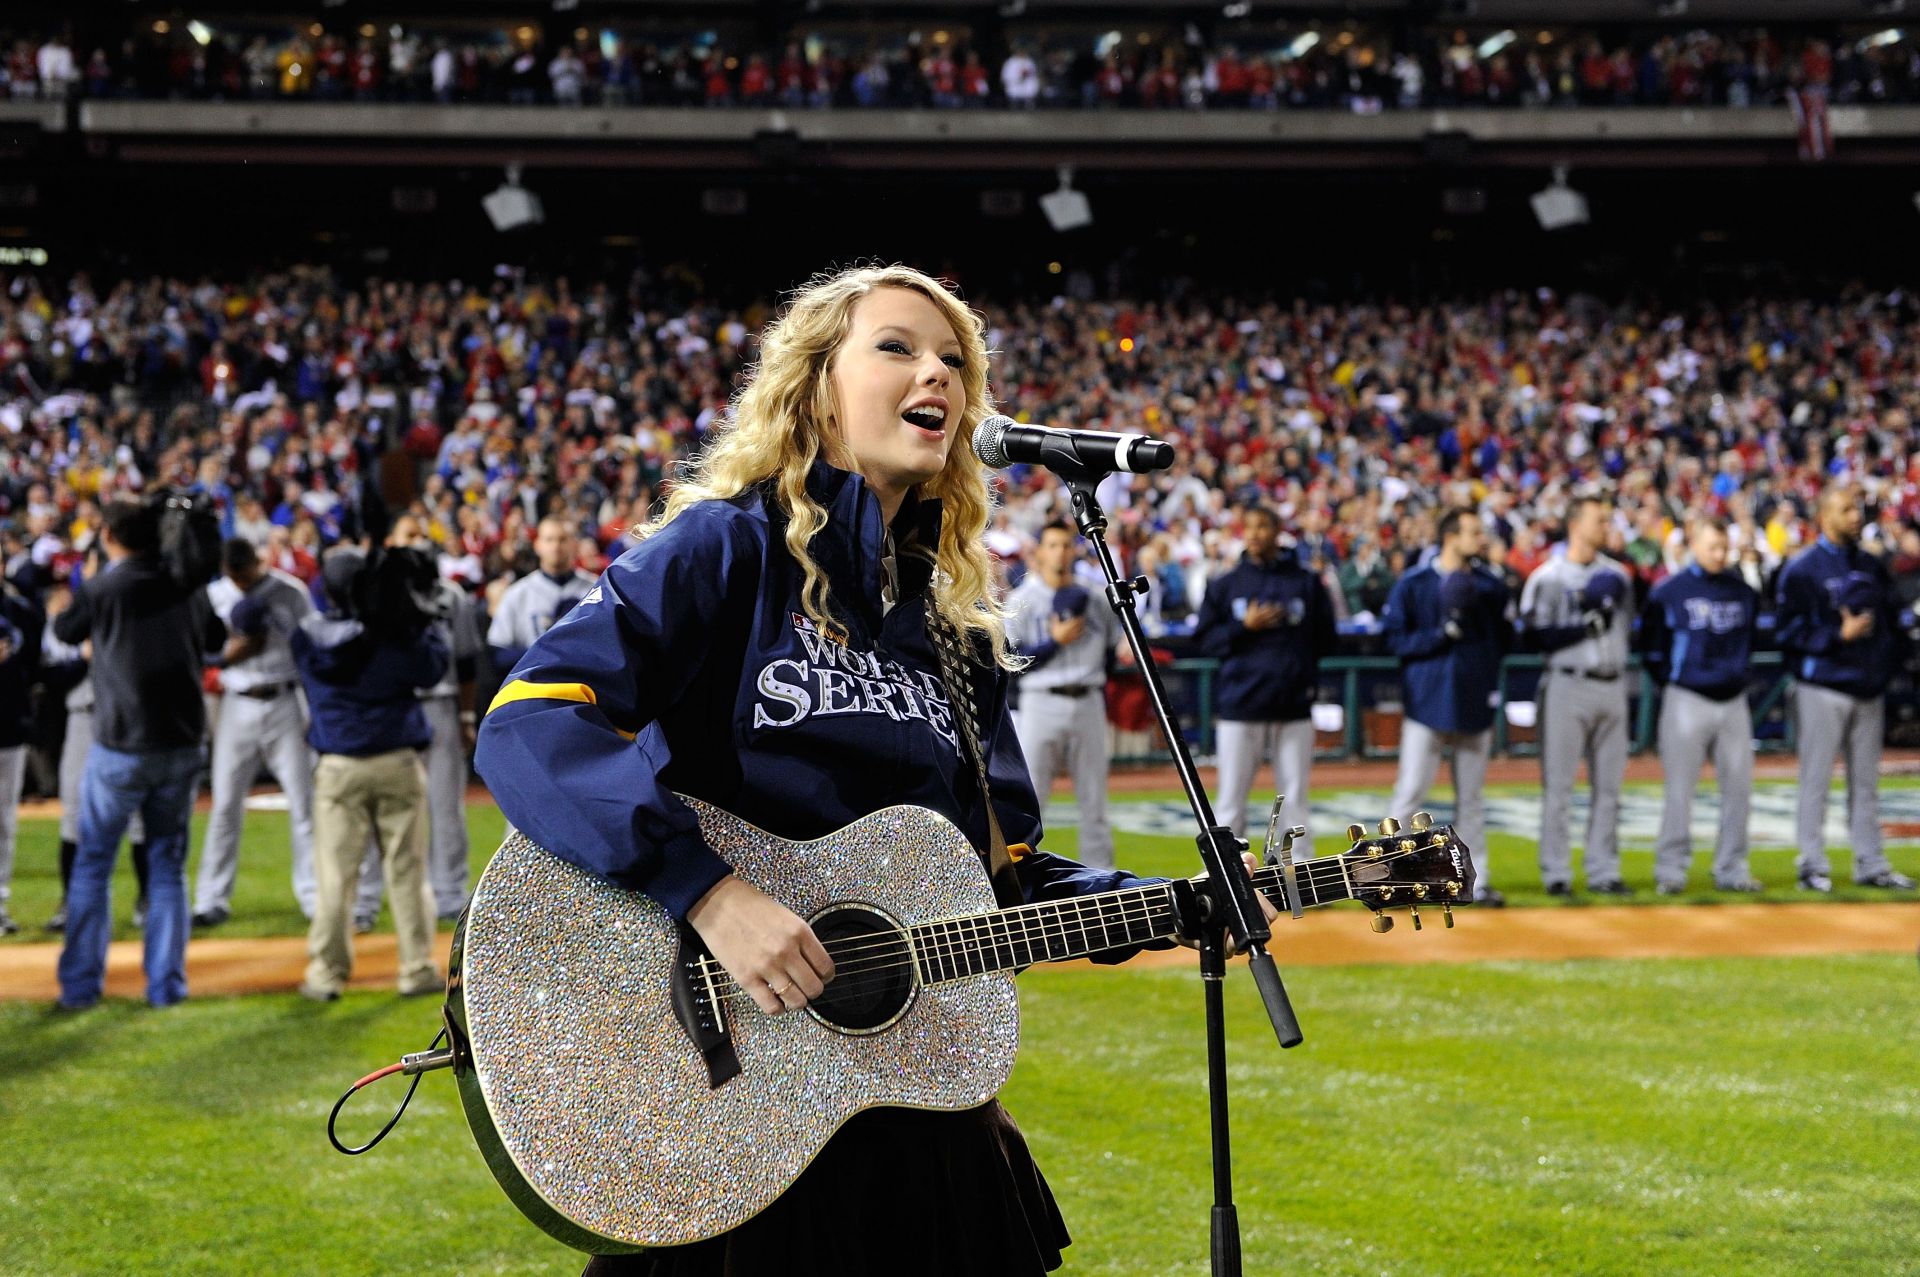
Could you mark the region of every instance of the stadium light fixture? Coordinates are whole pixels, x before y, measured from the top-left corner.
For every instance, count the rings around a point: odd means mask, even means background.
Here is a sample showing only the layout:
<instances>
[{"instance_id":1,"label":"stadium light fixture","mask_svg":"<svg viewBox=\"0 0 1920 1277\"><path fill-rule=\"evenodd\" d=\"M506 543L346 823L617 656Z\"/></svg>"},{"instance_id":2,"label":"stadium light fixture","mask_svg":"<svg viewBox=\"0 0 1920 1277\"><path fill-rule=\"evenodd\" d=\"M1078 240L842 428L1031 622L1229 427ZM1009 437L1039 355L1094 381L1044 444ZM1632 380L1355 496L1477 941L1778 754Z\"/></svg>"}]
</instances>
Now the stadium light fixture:
<instances>
[{"instance_id":1,"label":"stadium light fixture","mask_svg":"<svg viewBox=\"0 0 1920 1277\"><path fill-rule=\"evenodd\" d=\"M1073 171L1071 166L1062 165L1058 170L1060 185L1054 192L1041 197L1039 202L1052 229L1057 232L1065 232L1089 225L1093 222L1089 200L1084 194L1071 188Z\"/></svg>"},{"instance_id":2,"label":"stadium light fixture","mask_svg":"<svg viewBox=\"0 0 1920 1277\"><path fill-rule=\"evenodd\" d=\"M520 186L521 166L516 163L507 166L505 183L482 200L483 207L495 230L504 233L523 227L539 225L544 222L544 209L540 197Z\"/></svg>"},{"instance_id":3,"label":"stadium light fixture","mask_svg":"<svg viewBox=\"0 0 1920 1277\"><path fill-rule=\"evenodd\" d=\"M1542 229L1550 232L1588 224L1590 217L1587 198L1567 185L1568 165L1555 165L1553 180L1549 186L1531 197L1533 211Z\"/></svg>"}]
</instances>

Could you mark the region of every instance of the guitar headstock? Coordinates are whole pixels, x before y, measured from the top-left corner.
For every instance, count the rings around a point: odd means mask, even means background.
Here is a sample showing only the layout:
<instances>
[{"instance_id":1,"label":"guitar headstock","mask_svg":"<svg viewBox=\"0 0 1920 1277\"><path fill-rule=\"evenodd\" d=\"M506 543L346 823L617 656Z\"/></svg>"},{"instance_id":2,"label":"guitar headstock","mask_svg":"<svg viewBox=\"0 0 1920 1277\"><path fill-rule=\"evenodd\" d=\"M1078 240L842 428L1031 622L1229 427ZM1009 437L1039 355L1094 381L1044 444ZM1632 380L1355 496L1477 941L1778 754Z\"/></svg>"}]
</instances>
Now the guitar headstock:
<instances>
[{"instance_id":1,"label":"guitar headstock","mask_svg":"<svg viewBox=\"0 0 1920 1277\"><path fill-rule=\"evenodd\" d=\"M1373 835L1359 824L1348 825L1351 847L1340 856L1343 869L1351 882L1353 896L1373 911L1372 929L1384 933L1394 926L1388 910L1410 908L1416 930L1422 925L1418 910L1423 905L1441 907L1447 926L1452 927L1451 906L1472 903L1475 874L1471 853L1450 825L1435 825L1427 812L1416 812L1404 830L1395 818L1383 819Z\"/></svg>"}]
</instances>

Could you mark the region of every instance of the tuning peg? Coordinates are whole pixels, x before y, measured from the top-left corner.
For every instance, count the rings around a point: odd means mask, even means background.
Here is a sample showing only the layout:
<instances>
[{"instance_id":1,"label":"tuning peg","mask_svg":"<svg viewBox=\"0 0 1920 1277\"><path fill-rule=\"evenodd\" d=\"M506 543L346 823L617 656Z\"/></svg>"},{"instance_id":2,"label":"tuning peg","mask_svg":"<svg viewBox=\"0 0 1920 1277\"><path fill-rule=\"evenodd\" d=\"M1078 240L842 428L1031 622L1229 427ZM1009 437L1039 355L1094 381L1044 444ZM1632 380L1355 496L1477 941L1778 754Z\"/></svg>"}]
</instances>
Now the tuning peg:
<instances>
[{"instance_id":1,"label":"tuning peg","mask_svg":"<svg viewBox=\"0 0 1920 1277\"><path fill-rule=\"evenodd\" d=\"M1357 823L1352 823L1346 828L1351 843L1356 845L1367 836L1364 826Z\"/></svg>"},{"instance_id":2,"label":"tuning peg","mask_svg":"<svg viewBox=\"0 0 1920 1277\"><path fill-rule=\"evenodd\" d=\"M1391 931L1394 926L1394 920L1392 916L1382 913L1375 913L1370 919L1370 928L1377 934L1384 934Z\"/></svg>"},{"instance_id":3,"label":"tuning peg","mask_svg":"<svg viewBox=\"0 0 1920 1277\"><path fill-rule=\"evenodd\" d=\"M1379 833L1383 836L1390 836L1399 832L1401 828L1399 821L1391 817L1381 819L1379 826Z\"/></svg>"},{"instance_id":4,"label":"tuning peg","mask_svg":"<svg viewBox=\"0 0 1920 1277\"><path fill-rule=\"evenodd\" d=\"M1423 924L1417 907L1412 907L1410 910L1411 920L1414 928L1417 932L1422 929Z\"/></svg>"},{"instance_id":5,"label":"tuning peg","mask_svg":"<svg viewBox=\"0 0 1920 1277\"><path fill-rule=\"evenodd\" d=\"M1441 907L1443 914L1445 927L1451 929L1455 924L1450 904L1442 903Z\"/></svg>"},{"instance_id":6,"label":"tuning peg","mask_svg":"<svg viewBox=\"0 0 1920 1277\"><path fill-rule=\"evenodd\" d=\"M1433 819L1429 812L1420 811L1413 814L1411 818L1411 826L1414 831L1423 832L1429 829L1433 823Z\"/></svg>"}]
</instances>

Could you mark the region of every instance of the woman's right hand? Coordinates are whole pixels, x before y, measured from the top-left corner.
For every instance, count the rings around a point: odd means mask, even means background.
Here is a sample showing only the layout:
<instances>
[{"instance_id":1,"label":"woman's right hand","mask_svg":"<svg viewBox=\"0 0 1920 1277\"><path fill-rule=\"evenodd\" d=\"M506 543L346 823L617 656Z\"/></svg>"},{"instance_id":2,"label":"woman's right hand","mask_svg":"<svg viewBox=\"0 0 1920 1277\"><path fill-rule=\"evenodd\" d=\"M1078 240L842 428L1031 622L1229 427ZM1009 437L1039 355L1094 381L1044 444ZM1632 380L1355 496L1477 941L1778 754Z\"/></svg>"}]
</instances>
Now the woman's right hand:
<instances>
[{"instance_id":1,"label":"woman's right hand","mask_svg":"<svg viewBox=\"0 0 1920 1277\"><path fill-rule=\"evenodd\" d=\"M688 912L687 921L703 939L712 955L768 1015L801 1008L819 995L834 972L833 963L816 935L803 919L741 878L731 874L716 884Z\"/></svg>"}]
</instances>

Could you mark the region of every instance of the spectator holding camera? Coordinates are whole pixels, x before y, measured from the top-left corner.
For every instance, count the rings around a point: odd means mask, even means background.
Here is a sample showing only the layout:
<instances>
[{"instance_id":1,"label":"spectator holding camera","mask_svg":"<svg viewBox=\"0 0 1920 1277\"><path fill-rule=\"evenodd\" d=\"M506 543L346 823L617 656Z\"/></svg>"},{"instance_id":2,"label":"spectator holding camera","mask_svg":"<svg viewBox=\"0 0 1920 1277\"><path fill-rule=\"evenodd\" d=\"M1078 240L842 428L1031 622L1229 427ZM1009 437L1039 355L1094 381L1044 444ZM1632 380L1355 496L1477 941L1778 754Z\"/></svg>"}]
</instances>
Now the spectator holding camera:
<instances>
[{"instance_id":1,"label":"spectator holding camera","mask_svg":"<svg viewBox=\"0 0 1920 1277\"><path fill-rule=\"evenodd\" d=\"M1109 765L1105 695L1108 657L1121 637L1113 612L1073 579L1079 540L1073 527L1058 521L1047 524L1040 533L1033 569L1008 596L1008 635L1016 649L1030 661L1018 680L1019 704L1013 724L1042 805L1046 802L1054 777L1063 769L1071 774L1079 810L1078 857L1085 864L1111 869L1114 863L1112 835L1106 812Z\"/></svg>"},{"instance_id":2,"label":"spectator holding camera","mask_svg":"<svg viewBox=\"0 0 1920 1277\"><path fill-rule=\"evenodd\" d=\"M1844 757L1854 877L1859 885L1912 891L1915 881L1893 869L1884 851L1879 813L1878 784L1885 724L1885 693L1896 666L1900 633L1892 583L1884 564L1859 546L1864 518L1860 493L1848 483L1833 483L1822 492L1818 507L1819 539L1784 567L1777 583L1776 633L1793 675L1799 780L1797 824L1799 885L1821 894L1832 890L1824 827L1827 795L1835 759Z\"/></svg>"},{"instance_id":3,"label":"spectator holding camera","mask_svg":"<svg viewBox=\"0 0 1920 1277\"><path fill-rule=\"evenodd\" d=\"M1264 506L1252 506L1243 516L1244 552L1238 565L1208 584L1194 632L1201 651L1222 660L1216 694L1218 774L1217 817L1243 837L1250 821L1248 802L1253 777L1265 760L1272 759L1276 792L1285 797L1280 826L1309 826L1309 775L1316 739L1310 711L1317 692L1318 662L1336 649L1334 607L1319 574L1304 567L1296 550L1279 546L1279 518Z\"/></svg>"},{"instance_id":4,"label":"spectator holding camera","mask_svg":"<svg viewBox=\"0 0 1920 1277\"><path fill-rule=\"evenodd\" d=\"M330 612L307 618L293 633L291 647L310 708L309 741L319 756L314 783L314 846L316 905L308 940L309 964L298 992L315 1002L337 999L351 974L353 905L360 867L371 837L379 847L399 945L398 989L404 995L435 993L445 987L432 958L435 910L427 879L427 778L421 755L431 742L431 730L417 693L440 682L449 670L448 649L431 621L432 566L411 550L382 547L372 557L353 547L332 550L322 570Z\"/></svg>"},{"instance_id":5,"label":"spectator holding camera","mask_svg":"<svg viewBox=\"0 0 1920 1277\"><path fill-rule=\"evenodd\" d=\"M61 1010L79 1010L96 1004L102 994L110 930L110 880L119 843L136 811L143 817L149 858L149 895L144 936L148 1003L159 1008L177 1003L188 994L184 961L190 918L185 873L194 785L202 768L206 723L200 680L206 658L223 646L227 633L199 585L179 581L162 561L159 505L121 496L107 503L100 535L109 566L75 590L69 600L56 595L55 637L72 646L91 639L95 737L82 778L79 841L68 897L64 942L58 966Z\"/></svg>"},{"instance_id":6,"label":"spectator holding camera","mask_svg":"<svg viewBox=\"0 0 1920 1277\"><path fill-rule=\"evenodd\" d=\"M1492 886L1487 854L1484 793L1501 663L1513 640L1509 615L1510 593L1501 576L1481 562L1489 541L1485 525L1473 511L1456 507L1438 520L1438 551L1399 580L1385 604L1384 623L1389 645L1402 662L1403 718L1397 781L1389 812L1404 823L1425 804L1442 756L1450 754L1455 800L1454 826L1476 859L1475 902L1492 907L1504 907L1505 897Z\"/></svg>"},{"instance_id":7,"label":"spectator holding camera","mask_svg":"<svg viewBox=\"0 0 1920 1277\"><path fill-rule=\"evenodd\" d=\"M1621 879L1618 840L1618 812L1629 744L1627 670L1633 611L1629 576L1624 566L1601 553L1610 529L1612 505L1600 496L1577 496L1570 503L1564 552L1551 558L1526 581L1519 607L1530 641L1547 657L1536 700L1542 740L1543 802L1539 857L1544 884L1549 894L1565 896L1573 889L1569 822L1573 784L1582 759L1587 760L1592 803L1584 846L1586 887L1595 894L1622 895L1630 892Z\"/></svg>"}]
</instances>

